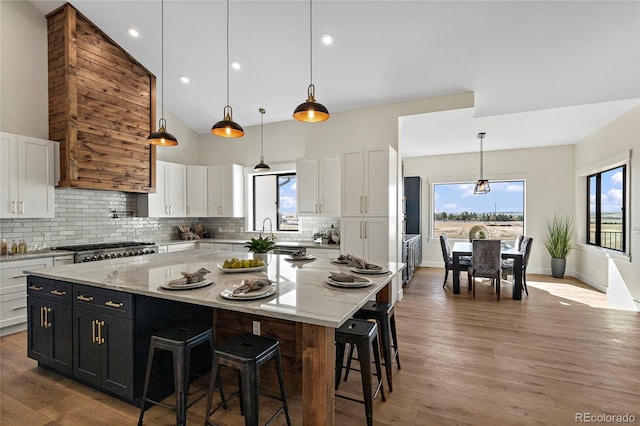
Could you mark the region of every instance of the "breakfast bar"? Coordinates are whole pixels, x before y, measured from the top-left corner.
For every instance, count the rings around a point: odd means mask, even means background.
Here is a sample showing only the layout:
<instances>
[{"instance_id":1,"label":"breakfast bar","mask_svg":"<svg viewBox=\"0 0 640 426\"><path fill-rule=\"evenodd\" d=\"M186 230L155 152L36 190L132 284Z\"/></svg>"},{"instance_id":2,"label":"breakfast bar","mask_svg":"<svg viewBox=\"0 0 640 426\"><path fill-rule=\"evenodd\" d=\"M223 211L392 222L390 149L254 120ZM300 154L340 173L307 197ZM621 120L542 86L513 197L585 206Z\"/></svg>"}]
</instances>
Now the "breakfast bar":
<instances>
[{"instance_id":1,"label":"breakfast bar","mask_svg":"<svg viewBox=\"0 0 640 426\"><path fill-rule=\"evenodd\" d=\"M369 300L375 298L380 301L391 301L391 283L403 269L404 264L393 262L381 265L387 273L364 275L370 282L365 287L345 288L333 286L326 282L331 272L353 272L349 266L331 263L332 259L325 256L302 261L293 261L286 256L269 254L264 269L234 272L221 270L225 259L235 256L241 259L252 258L250 253L213 252L209 250L193 250L183 252L149 255L82 264L68 265L29 271L30 279L51 280L80 287L86 286L140 296L146 299L172 301L214 308L217 322L218 315L255 316L293 324L296 328L295 345L301 351L301 393L303 405L303 425L334 425L334 383L335 353L333 332ZM241 285L243 280L266 277L272 282L275 293L256 299L231 299L225 296ZM174 289L166 285L182 277L182 272L193 273L201 268L208 270L205 279L212 282L201 287ZM284 369L296 367L284 365Z\"/></svg>"}]
</instances>

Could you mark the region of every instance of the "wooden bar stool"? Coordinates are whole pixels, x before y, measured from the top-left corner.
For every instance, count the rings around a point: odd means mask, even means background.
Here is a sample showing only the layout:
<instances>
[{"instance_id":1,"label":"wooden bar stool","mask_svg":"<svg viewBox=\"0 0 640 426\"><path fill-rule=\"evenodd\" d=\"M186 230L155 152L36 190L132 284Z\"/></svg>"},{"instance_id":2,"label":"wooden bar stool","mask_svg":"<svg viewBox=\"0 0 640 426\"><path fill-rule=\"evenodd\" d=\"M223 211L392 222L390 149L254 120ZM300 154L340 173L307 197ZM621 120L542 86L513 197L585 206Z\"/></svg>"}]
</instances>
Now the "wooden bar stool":
<instances>
[{"instance_id":1,"label":"wooden bar stool","mask_svg":"<svg viewBox=\"0 0 640 426\"><path fill-rule=\"evenodd\" d=\"M214 344L212 328L196 324L187 324L169 328L155 333L151 336L150 346L138 425L142 425L144 413L149 403L162 406L176 411L176 425L181 426L186 424L186 413L189 407L207 394L205 393L188 403L190 376L191 350L200 344L208 344L213 355ZM170 406L158 401L148 398L152 369L156 350L162 350L171 352L173 361L174 385L176 397L176 406Z\"/></svg>"},{"instance_id":2,"label":"wooden bar stool","mask_svg":"<svg viewBox=\"0 0 640 426\"><path fill-rule=\"evenodd\" d=\"M335 331L336 353L335 389L338 390L343 367L343 361L346 344L356 347L358 351L360 362L360 366L363 394L363 400L355 399L347 396L336 394L336 396L357 402L364 403L367 425L371 426L373 422L373 410L372 403L379 391L383 402L386 400L384 393L383 383L377 334L377 327L376 323L364 320L356 319L350 319ZM378 381L375 391L372 390L371 375L371 351L373 350L374 359Z\"/></svg>"},{"instance_id":3,"label":"wooden bar stool","mask_svg":"<svg viewBox=\"0 0 640 426\"><path fill-rule=\"evenodd\" d=\"M232 367L239 371L239 390L241 414L245 415L245 426L258 426L259 402L259 388L260 366L271 359L275 359L277 372L280 388L280 398L274 398L281 401L282 405L268 421L267 426L284 410L287 425L291 425L286 399L279 344L277 339L249 334L242 334L231 338L224 344L214 349L212 367L212 374L207 399L208 399L204 425L209 425L209 418L217 409L211 410L211 404L214 390L215 378L219 376L218 372L221 365ZM221 399L225 401L223 394Z\"/></svg>"},{"instance_id":4,"label":"wooden bar stool","mask_svg":"<svg viewBox=\"0 0 640 426\"><path fill-rule=\"evenodd\" d=\"M392 363L396 362L397 368L401 369L398 346L394 310L394 306L392 303L372 301L368 301L365 305L354 314L354 318L366 320L375 320L378 325L380 332L382 352L389 391L393 392L392 379ZM354 347L351 347L351 349L347 364L344 380L347 380L351 365Z\"/></svg>"}]
</instances>

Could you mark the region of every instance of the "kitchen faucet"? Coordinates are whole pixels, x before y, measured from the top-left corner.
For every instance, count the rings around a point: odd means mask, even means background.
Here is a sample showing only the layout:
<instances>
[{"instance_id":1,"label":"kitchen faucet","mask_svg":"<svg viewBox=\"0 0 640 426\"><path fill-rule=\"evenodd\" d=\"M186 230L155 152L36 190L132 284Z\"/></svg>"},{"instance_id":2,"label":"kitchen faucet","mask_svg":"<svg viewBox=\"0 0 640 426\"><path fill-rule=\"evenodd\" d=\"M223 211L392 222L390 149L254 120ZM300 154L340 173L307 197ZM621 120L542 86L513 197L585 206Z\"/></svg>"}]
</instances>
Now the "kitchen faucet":
<instances>
[{"instance_id":1,"label":"kitchen faucet","mask_svg":"<svg viewBox=\"0 0 640 426\"><path fill-rule=\"evenodd\" d=\"M272 222L270 218L268 217L267 217L263 220L262 225L262 229L261 233L263 233L265 230L265 223L268 219L269 223L269 228L270 236L269 236L271 240L275 240L275 237L272 231Z\"/></svg>"}]
</instances>

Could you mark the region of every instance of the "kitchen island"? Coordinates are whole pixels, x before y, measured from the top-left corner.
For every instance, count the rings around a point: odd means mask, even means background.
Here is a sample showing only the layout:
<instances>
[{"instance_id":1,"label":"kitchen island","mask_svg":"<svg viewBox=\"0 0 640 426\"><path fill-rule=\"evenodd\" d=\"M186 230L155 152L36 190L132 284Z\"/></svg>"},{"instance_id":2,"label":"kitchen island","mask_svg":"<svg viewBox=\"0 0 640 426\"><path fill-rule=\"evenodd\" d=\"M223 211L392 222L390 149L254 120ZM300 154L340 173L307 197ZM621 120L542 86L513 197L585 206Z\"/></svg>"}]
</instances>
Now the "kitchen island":
<instances>
[{"instance_id":1,"label":"kitchen island","mask_svg":"<svg viewBox=\"0 0 640 426\"><path fill-rule=\"evenodd\" d=\"M298 365L301 371L299 379L303 404L303 425L334 425L334 369L335 363L334 330L346 321L369 299L390 300L390 283L405 266L400 263L391 262L382 266L389 270L388 274L367 276L373 283L370 287L346 289L332 287L325 283L330 271L348 271L347 266L330 264L330 259L320 256L314 261L292 262L282 255L270 255L265 272L226 273L217 268L232 254L225 252L212 252L208 250L194 250L184 252L150 255L127 259L118 259L48 268L27 272L35 279L44 279L84 288L86 286L166 301L172 301L214 308L217 318L228 314L270 319L293 326L294 345L301 362L285 363L284 369L294 369L293 376ZM266 273L275 286L277 293L264 299L236 301L221 297L221 291L232 289L244 279L264 277ZM163 289L162 285L181 276L182 271L192 272L204 267L212 272L205 277L214 283L204 288L177 291ZM235 253L238 258L251 258L250 253Z\"/></svg>"}]
</instances>

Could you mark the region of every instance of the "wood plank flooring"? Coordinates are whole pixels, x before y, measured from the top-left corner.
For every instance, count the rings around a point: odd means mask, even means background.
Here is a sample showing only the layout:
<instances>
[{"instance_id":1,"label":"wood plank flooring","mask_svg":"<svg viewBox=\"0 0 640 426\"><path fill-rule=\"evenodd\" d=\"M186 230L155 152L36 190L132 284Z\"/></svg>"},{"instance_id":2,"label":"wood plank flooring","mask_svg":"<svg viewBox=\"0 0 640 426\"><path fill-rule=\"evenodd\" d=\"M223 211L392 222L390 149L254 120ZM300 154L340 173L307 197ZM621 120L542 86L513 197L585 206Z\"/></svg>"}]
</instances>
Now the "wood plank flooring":
<instances>
[{"instance_id":1,"label":"wood plank flooring","mask_svg":"<svg viewBox=\"0 0 640 426\"><path fill-rule=\"evenodd\" d=\"M379 425L575 425L576 413L623 415L629 412L640 424L640 313L610 308L606 296L573 279L559 280L540 275L528 274L529 294L520 301L512 301L510 285L503 285L502 301L497 302L488 281L478 284L476 299L462 285L462 295L452 295L451 281L442 289L443 269L420 268L405 289L404 299L396 305L396 313L402 370L394 369L394 393L387 393L387 402L374 401L374 424ZM136 425L138 408L39 367L26 356L26 332L0 338L0 425L5 426L70 425ZM366 425L362 404L336 398L336 425ZM175 425L175 414L161 407L153 407L145 414L145 425ZM216 413L213 419L221 425L244 425L235 399L227 411ZM188 424L203 424L205 401L201 400L189 409ZM354 372L340 390L359 397L361 391L358 373ZM301 400L290 395L289 400L293 425L301 424ZM265 422L278 404L261 397L261 420ZM206 378L192 384L192 394L196 395L206 387ZM280 416L274 424L285 425L284 417Z\"/></svg>"}]
</instances>

